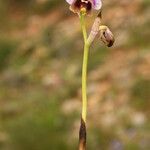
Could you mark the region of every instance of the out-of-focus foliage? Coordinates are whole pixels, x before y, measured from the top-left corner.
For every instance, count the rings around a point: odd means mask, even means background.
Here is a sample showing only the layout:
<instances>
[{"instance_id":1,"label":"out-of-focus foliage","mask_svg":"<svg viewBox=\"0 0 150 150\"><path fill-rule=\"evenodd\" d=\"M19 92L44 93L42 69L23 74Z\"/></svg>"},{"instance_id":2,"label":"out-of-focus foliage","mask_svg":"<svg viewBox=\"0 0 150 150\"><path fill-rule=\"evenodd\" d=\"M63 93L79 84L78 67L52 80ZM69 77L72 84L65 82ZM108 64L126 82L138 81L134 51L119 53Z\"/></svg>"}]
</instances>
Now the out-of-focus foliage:
<instances>
[{"instance_id":1,"label":"out-of-focus foliage","mask_svg":"<svg viewBox=\"0 0 150 150\"><path fill-rule=\"evenodd\" d=\"M81 74L83 41L78 17L69 11L67 3L61 0L1 0L0 3L0 150L76 150L78 145L78 131L80 118L81 104ZM150 149L149 140L150 142L150 122L149 118L150 98L150 46L149 42L150 32L149 28L150 24L149 20L150 16L149 0L124 0L120 1L114 0L103 2L103 20L111 29L114 32L116 40L114 47L110 49L104 47L102 43L97 39L91 48L88 73L88 150L146 150ZM95 16L87 18L87 25L89 30Z\"/></svg>"}]
</instances>

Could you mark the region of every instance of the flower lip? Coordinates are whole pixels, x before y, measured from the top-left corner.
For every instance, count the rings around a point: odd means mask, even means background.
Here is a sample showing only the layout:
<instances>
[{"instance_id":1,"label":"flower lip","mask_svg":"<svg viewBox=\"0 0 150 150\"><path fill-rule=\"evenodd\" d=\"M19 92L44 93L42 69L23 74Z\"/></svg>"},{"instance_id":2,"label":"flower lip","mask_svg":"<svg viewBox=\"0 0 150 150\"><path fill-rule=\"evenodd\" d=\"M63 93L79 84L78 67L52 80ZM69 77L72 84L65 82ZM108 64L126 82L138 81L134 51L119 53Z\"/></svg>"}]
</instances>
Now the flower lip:
<instances>
[{"instance_id":1,"label":"flower lip","mask_svg":"<svg viewBox=\"0 0 150 150\"><path fill-rule=\"evenodd\" d=\"M76 0L74 4L74 7L77 9L82 10L80 9L85 8L87 12L91 11L92 7L92 3L90 1L86 0Z\"/></svg>"}]
</instances>

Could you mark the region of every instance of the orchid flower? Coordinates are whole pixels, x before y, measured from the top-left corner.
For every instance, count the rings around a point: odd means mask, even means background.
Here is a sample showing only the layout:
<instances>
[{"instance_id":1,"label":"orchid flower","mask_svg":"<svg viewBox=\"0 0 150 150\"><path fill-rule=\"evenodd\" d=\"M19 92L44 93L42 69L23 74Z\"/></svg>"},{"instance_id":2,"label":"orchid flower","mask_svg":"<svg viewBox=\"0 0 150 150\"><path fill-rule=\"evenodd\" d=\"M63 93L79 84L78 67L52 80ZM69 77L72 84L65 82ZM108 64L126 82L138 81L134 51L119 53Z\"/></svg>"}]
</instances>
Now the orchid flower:
<instances>
[{"instance_id":1,"label":"orchid flower","mask_svg":"<svg viewBox=\"0 0 150 150\"><path fill-rule=\"evenodd\" d=\"M88 14L89 13L90 13L92 9L99 10L101 9L102 4L101 0L66 0L68 4L69 2L70 6L70 10L71 10L75 13L80 13L81 9L83 9L84 8Z\"/></svg>"},{"instance_id":2,"label":"orchid flower","mask_svg":"<svg viewBox=\"0 0 150 150\"><path fill-rule=\"evenodd\" d=\"M79 15L79 19L80 19L83 36L84 42L83 60L82 73L82 106L81 121L79 133L79 150L86 150L86 126L87 108L87 85L86 87L87 69L88 59L89 49L95 38L99 35L101 40L106 46L110 47L113 45L114 41L114 37L111 31L107 26L103 25L102 24L102 17L101 10L102 4L101 0L66 0L66 2L70 4L70 10ZM87 34L85 21L85 17L86 13L88 15L93 10L100 10L94 22L90 32L89 35Z\"/></svg>"}]
</instances>

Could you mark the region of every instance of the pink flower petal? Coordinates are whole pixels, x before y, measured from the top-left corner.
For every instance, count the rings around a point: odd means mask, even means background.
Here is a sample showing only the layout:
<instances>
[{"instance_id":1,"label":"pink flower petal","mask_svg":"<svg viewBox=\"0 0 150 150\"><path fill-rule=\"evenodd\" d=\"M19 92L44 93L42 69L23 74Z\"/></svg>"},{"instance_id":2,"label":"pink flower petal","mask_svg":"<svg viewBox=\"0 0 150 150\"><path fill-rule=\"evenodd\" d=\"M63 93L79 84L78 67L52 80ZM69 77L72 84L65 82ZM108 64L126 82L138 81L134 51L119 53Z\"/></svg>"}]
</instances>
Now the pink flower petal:
<instances>
[{"instance_id":1,"label":"pink flower petal","mask_svg":"<svg viewBox=\"0 0 150 150\"><path fill-rule=\"evenodd\" d=\"M74 3L73 2L76 0L66 0L66 2L70 4L70 5Z\"/></svg>"},{"instance_id":2,"label":"pink flower petal","mask_svg":"<svg viewBox=\"0 0 150 150\"><path fill-rule=\"evenodd\" d=\"M101 0L93 0L93 8L97 10L101 9L102 5L102 4Z\"/></svg>"}]
</instances>

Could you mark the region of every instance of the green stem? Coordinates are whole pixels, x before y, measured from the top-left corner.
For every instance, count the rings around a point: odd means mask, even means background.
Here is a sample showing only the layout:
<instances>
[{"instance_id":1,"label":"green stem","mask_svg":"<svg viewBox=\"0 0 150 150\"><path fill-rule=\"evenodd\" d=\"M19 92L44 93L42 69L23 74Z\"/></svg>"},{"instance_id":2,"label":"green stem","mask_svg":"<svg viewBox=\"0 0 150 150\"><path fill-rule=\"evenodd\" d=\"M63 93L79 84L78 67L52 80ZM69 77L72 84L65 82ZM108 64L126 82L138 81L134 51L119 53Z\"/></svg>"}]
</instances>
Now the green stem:
<instances>
[{"instance_id":1,"label":"green stem","mask_svg":"<svg viewBox=\"0 0 150 150\"><path fill-rule=\"evenodd\" d=\"M82 117L85 122L86 122L87 108L87 69L88 59L89 47L85 42L84 49L83 59L82 70Z\"/></svg>"},{"instance_id":2,"label":"green stem","mask_svg":"<svg viewBox=\"0 0 150 150\"><path fill-rule=\"evenodd\" d=\"M81 13L80 15L80 19L81 25L84 41L84 52L83 57L82 74L82 112L80 129L79 134L79 150L85 150L86 148L86 124L87 108L87 83L86 85L87 79L87 70L88 60L89 46L90 46L87 40L87 35L85 23L85 15Z\"/></svg>"},{"instance_id":3,"label":"green stem","mask_svg":"<svg viewBox=\"0 0 150 150\"><path fill-rule=\"evenodd\" d=\"M87 108L87 83L86 85L87 79L87 71L88 57L89 49L89 45L87 41L87 35L85 23L85 15L81 14L80 17L80 19L82 30L84 41L84 51L83 58L82 73L82 118L84 121L85 122L86 122Z\"/></svg>"},{"instance_id":4,"label":"green stem","mask_svg":"<svg viewBox=\"0 0 150 150\"><path fill-rule=\"evenodd\" d=\"M86 43L87 39L87 35L85 23L85 15L81 13L79 17L80 19L81 26L84 40L84 45Z\"/></svg>"}]
</instances>

